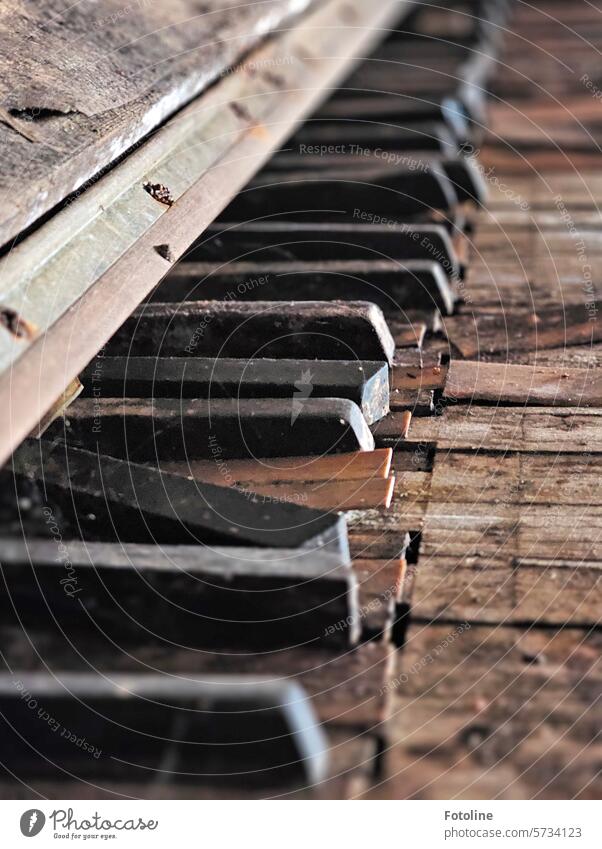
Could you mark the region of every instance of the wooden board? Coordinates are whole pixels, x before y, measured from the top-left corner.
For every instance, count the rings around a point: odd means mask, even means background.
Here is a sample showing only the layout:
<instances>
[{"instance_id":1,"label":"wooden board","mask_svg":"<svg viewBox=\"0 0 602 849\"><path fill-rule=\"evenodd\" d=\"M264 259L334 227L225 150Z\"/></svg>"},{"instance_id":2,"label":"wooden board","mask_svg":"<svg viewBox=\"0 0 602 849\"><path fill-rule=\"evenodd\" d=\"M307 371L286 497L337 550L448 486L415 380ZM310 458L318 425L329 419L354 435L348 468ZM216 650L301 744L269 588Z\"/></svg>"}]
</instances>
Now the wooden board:
<instances>
[{"instance_id":1,"label":"wooden board","mask_svg":"<svg viewBox=\"0 0 602 849\"><path fill-rule=\"evenodd\" d=\"M395 484L395 478L391 476L387 478L369 478L334 481L267 482L259 483L253 480L237 482L234 486L237 490L261 497L267 505L273 502L297 504L312 508L333 511L354 509L385 508L390 506ZM176 464L171 463L170 472L183 475L189 479L203 480L197 476L190 475L188 467L186 463ZM217 485L233 486L232 482L226 480L220 475L216 480Z\"/></svg>"},{"instance_id":2,"label":"wooden board","mask_svg":"<svg viewBox=\"0 0 602 849\"><path fill-rule=\"evenodd\" d=\"M592 369L557 368L540 366L483 363L476 361L452 360L445 383L444 397L450 400L476 403L483 402L499 404L519 404L527 406L591 407L602 407L602 374Z\"/></svg>"},{"instance_id":3,"label":"wooden board","mask_svg":"<svg viewBox=\"0 0 602 849\"><path fill-rule=\"evenodd\" d=\"M559 309L530 311L505 311L505 315L480 313L474 316L468 315L446 318L444 323L446 336L463 358L478 358L483 353L527 351L571 345L586 345L602 341L602 319L598 318L598 312L588 311L583 300L580 304Z\"/></svg>"},{"instance_id":4,"label":"wooden board","mask_svg":"<svg viewBox=\"0 0 602 849\"><path fill-rule=\"evenodd\" d=\"M422 358L416 363L409 363L405 356L401 355L396 359L391 375L391 388L393 392L397 390L441 390L446 384L447 367L427 358Z\"/></svg>"},{"instance_id":5,"label":"wooden board","mask_svg":"<svg viewBox=\"0 0 602 849\"><path fill-rule=\"evenodd\" d=\"M234 460L230 462L225 482L232 485L253 481L257 484L265 483L318 481L327 482L368 479L372 480L388 478L391 471L392 449L381 449L376 451L333 455L277 458L262 458L254 460ZM185 464L165 461L161 463L162 470L187 475L206 482L219 484L225 477L213 461L191 461Z\"/></svg>"},{"instance_id":6,"label":"wooden board","mask_svg":"<svg viewBox=\"0 0 602 849\"><path fill-rule=\"evenodd\" d=\"M601 791L598 764L600 753L596 719L600 685L600 641L598 633L585 630L532 630L524 634L512 628L443 625L427 627L418 624L410 629L398 676L394 679L390 746L385 755L385 782L374 789L369 797L433 799L596 798Z\"/></svg>"},{"instance_id":7,"label":"wooden board","mask_svg":"<svg viewBox=\"0 0 602 849\"><path fill-rule=\"evenodd\" d=\"M493 452L447 451L435 461L432 474L428 474L430 495L434 502L463 503L564 505L568 507L601 505L602 497L597 482L602 472L602 458L599 454L561 453L553 456L543 453L506 452L502 455ZM407 476L415 476L420 473L401 472L397 476L399 488L405 489Z\"/></svg>"},{"instance_id":8,"label":"wooden board","mask_svg":"<svg viewBox=\"0 0 602 849\"><path fill-rule=\"evenodd\" d=\"M431 489L431 499L423 515L421 549L412 590L412 614L417 618L490 622L593 625L599 622L599 601L602 584L600 565L602 557L602 521L600 507L569 507L563 503L556 505L522 504L512 490L507 491L505 500L494 493L470 503L459 499L453 502L438 500ZM464 497L472 495L464 486Z\"/></svg>"},{"instance_id":9,"label":"wooden board","mask_svg":"<svg viewBox=\"0 0 602 849\"><path fill-rule=\"evenodd\" d=\"M76 6L67 8L51 0L30 9L19 0L7 0L2 9L2 29L6 34L1 58L2 70L0 140L4 153L0 184L3 211L0 220L0 245L7 241L92 178L220 76L231 64L256 44L264 34L286 24L310 5L306 0L276 0L267 5L253 1L242 9L229 2L200 3L195 0L175 0L167 7L161 4L143 4L132 13L118 0L107 0L92 20Z\"/></svg>"},{"instance_id":10,"label":"wooden board","mask_svg":"<svg viewBox=\"0 0 602 849\"><path fill-rule=\"evenodd\" d=\"M501 452L512 451L556 454L562 452L583 452L600 453L602 449L602 413L601 409L559 408L518 409L511 407L486 407L459 405L449 408L439 417L413 419L408 432L403 441L404 447L435 443L439 449L495 450ZM403 425L401 418L404 414L392 413L373 427L378 447L393 447L399 443Z\"/></svg>"}]
</instances>

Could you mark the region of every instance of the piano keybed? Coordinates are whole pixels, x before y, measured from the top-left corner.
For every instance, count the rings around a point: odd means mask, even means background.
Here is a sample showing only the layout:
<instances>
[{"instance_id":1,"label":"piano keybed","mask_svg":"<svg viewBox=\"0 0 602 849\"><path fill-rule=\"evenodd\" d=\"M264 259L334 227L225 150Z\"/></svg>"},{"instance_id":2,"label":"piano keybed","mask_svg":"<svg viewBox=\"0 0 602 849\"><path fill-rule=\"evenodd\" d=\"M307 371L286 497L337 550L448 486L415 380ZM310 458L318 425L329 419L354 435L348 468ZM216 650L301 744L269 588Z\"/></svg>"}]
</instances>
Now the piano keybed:
<instances>
[{"instance_id":1,"label":"piano keybed","mask_svg":"<svg viewBox=\"0 0 602 849\"><path fill-rule=\"evenodd\" d=\"M526 293L506 269L515 260L510 247L534 244L516 205L502 198L481 164L496 154L487 137L489 89L523 97L497 58L505 43L501 36L512 4L474 0L439 8L420 7L399 25L295 133L207 229L79 376L84 390L41 435L20 445L2 475L3 654L9 673L0 676L2 711L10 727L1 792L78 798L92 781L96 798L160 798L423 796L438 792L446 764L485 745L492 730L477 720L488 707L477 683L440 683L436 669L455 669L482 644L514 675L518 639L497 623L539 622L531 591L537 579L526 548L512 548L510 522L521 521L503 495L498 522L494 498L468 505L479 485L488 488L494 459L471 451L515 451L516 473L559 446L558 362L538 352L602 341L580 302L561 305L532 278L538 309L535 325ZM525 372L503 373L511 349L514 368L524 368L537 351L538 379L523 410ZM585 391L581 374L566 367L564 407ZM478 755L459 769L464 788L480 776ZM584 422L588 452L598 457L597 423ZM419 693L428 724L422 734L410 701ZM455 485L454 471L470 475L465 504ZM460 708L437 727L436 714L456 698ZM597 408L600 390L593 378L584 405ZM515 573L512 599L506 596L508 551ZM583 628L594 624L589 609L569 621ZM543 423L535 419L536 405L555 408ZM513 230L504 246L495 217ZM493 129L509 106L495 103ZM543 616L545 625L561 627L561 615ZM562 656L564 637L560 633L550 654ZM492 559L485 570L474 564L485 553ZM563 451L581 450L577 436ZM427 764L412 769L423 749ZM169 262L169 244L156 247ZM500 151L500 174L509 151Z\"/></svg>"}]
</instances>

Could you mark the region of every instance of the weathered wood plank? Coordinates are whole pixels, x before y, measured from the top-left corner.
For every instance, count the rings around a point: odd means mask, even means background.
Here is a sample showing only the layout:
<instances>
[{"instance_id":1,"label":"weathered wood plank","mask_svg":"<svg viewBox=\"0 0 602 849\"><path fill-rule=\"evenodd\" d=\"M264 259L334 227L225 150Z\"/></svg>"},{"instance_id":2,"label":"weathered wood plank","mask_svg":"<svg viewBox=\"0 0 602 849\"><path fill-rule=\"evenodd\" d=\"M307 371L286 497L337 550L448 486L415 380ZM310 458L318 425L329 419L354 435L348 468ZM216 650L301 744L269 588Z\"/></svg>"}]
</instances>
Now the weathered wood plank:
<instances>
[{"instance_id":1,"label":"weathered wood plank","mask_svg":"<svg viewBox=\"0 0 602 849\"><path fill-rule=\"evenodd\" d=\"M392 744L385 763L386 782L372 794L388 798L450 799L499 798L595 798L599 792L599 745L596 717L600 683L600 638L596 632L572 629L556 631L532 629L524 634L510 628L413 625L408 634L399 675L394 679L391 730Z\"/></svg>"},{"instance_id":2,"label":"weathered wood plank","mask_svg":"<svg viewBox=\"0 0 602 849\"><path fill-rule=\"evenodd\" d=\"M415 365L405 363L402 355L394 364L391 374L391 392L398 390L441 390L446 384L447 366L442 366L436 362L429 362L428 358Z\"/></svg>"},{"instance_id":3,"label":"weathered wood plank","mask_svg":"<svg viewBox=\"0 0 602 849\"><path fill-rule=\"evenodd\" d=\"M600 602L602 595L602 561L566 560L562 550L567 541L563 540L559 547L558 555L551 554L547 545L548 557L518 557L514 563L514 579L516 603L513 615L514 621L531 622L542 622L564 626L590 624L600 624L602 617ZM540 546L535 544L530 547L535 553Z\"/></svg>"},{"instance_id":4,"label":"weathered wood plank","mask_svg":"<svg viewBox=\"0 0 602 849\"><path fill-rule=\"evenodd\" d=\"M452 360L445 381L444 397L452 400L489 403L571 407L602 407L602 375L593 370L521 365L484 363L477 361Z\"/></svg>"},{"instance_id":5,"label":"weathered wood plank","mask_svg":"<svg viewBox=\"0 0 602 849\"><path fill-rule=\"evenodd\" d=\"M601 584L599 563L602 557L602 524L599 507L585 517L582 508L528 506L515 503L444 503L431 501L424 515L420 556L412 588L412 611L415 618L469 621L519 623L594 625L600 621L599 602Z\"/></svg>"},{"instance_id":6,"label":"weathered wood plank","mask_svg":"<svg viewBox=\"0 0 602 849\"><path fill-rule=\"evenodd\" d=\"M161 468L166 471L187 475L211 483L219 483L225 480L226 484L232 485L252 481L257 484L264 483L320 481L330 481L368 479L381 479L389 477L393 452L389 449L380 449L373 451L331 455L320 457L308 456L302 457L264 458L253 460L233 460L228 465L227 475L212 461L190 461L186 463L165 461L161 463Z\"/></svg>"},{"instance_id":7,"label":"weathered wood plank","mask_svg":"<svg viewBox=\"0 0 602 849\"><path fill-rule=\"evenodd\" d=\"M310 362L285 359L247 359L184 357L103 357L100 371L95 361L82 376L86 385L83 397L138 398L288 398L294 406L309 396L316 398L341 398L350 400L359 406L367 423L371 424L386 415L389 409L389 381L387 364L367 361L336 361L314 360Z\"/></svg>"},{"instance_id":8,"label":"weathered wood plank","mask_svg":"<svg viewBox=\"0 0 602 849\"><path fill-rule=\"evenodd\" d=\"M588 309L584 302L561 309L530 311L507 311L505 316L484 314L459 316L445 319L445 332L451 344L467 359L478 357L481 353L527 351L571 345L582 345L602 341L602 321L596 313Z\"/></svg>"},{"instance_id":9,"label":"weathered wood plank","mask_svg":"<svg viewBox=\"0 0 602 849\"><path fill-rule=\"evenodd\" d=\"M507 359L511 364L524 364L529 365L552 366L566 368L591 369L599 367L602 363L602 346L599 342L589 345L553 348L531 352L516 352L509 355Z\"/></svg>"},{"instance_id":10,"label":"weathered wood plank","mask_svg":"<svg viewBox=\"0 0 602 849\"><path fill-rule=\"evenodd\" d=\"M267 5L253 2L241 10L228 3L201 4L195 0L176 0L167 7L160 4L144 4L133 14L125 13L120 0L106 0L101 15L92 21L77 8L54 3L25 11L21 0L11 0L2 6L2 28L7 34L1 58L3 83L0 92L0 107L14 119L0 122L0 139L4 153L1 181L2 205L0 244L6 242L116 159L216 79L267 32L278 28L310 5L304 0L278 0Z\"/></svg>"},{"instance_id":11,"label":"weathered wood plank","mask_svg":"<svg viewBox=\"0 0 602 849\"><path fill-rule=\"evenodd\" d=\"M442 416L430 418L414 418L404 441L404 445L419 445L423 443L434 443L441 449L513 451L557 454L561 452L589 452L597 454L602 452L602 409L558 408L518 409L510 407L495 407L458 405L446 409ZM393 447L399 441L403 423L400 418L403 414L392 413L372 428L379 447Z\"/></svg>"},{"instance_id":12,"label":"weathered wood plank","mask_svg":"<svg viewBox=\"0 0 602 849\"><path fill-rule=\"evenodd\" d=\"M553 457L548 454L509 452L502 455L486 452L449 451L436 462L430 480L430 493L434 502L465 503L469 501L499 504L528 504L578 506L598 506L602 504L602 494L599 490L598 482L602 473L602 457L598 454L567 454L559 453ZM407 473L397 474L398 488L404 491L408 485L406 478Z\"/></svg>"},{"instance_id":13,"label":"weathered wood plank","mask_svg":"<svg viewBox=\"0 0 602 849\"><path fill-rule=\"evenodd\" d=\"M264 482L258 483L252 480L238 482L232 485L221 476L215 481L217 485L232 486L267 504L272 502L298 504L314 509L334 511L355 509L382 508L386 509L390 506L396 480L393 476L386 478L372 478L332 481ZM191 479L203 479L189 474L189 470L186 463L178 464L170 464L170 472L183 475Z\"/></svg>"}]
</instances>

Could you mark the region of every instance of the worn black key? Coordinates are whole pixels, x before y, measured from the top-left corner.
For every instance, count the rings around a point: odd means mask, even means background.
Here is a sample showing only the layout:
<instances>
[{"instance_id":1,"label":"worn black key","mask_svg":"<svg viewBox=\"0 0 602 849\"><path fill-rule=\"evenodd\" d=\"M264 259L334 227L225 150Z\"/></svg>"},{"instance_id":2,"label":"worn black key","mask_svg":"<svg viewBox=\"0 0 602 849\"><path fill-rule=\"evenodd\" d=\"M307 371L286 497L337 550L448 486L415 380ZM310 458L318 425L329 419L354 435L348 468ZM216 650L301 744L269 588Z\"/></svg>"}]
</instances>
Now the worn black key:
<instances>
[{"instance_id":1,"label":"worn black key","mask_svg":"<svg viewBox=\"0 0 602 849\"><path fill-rule=\"evenodd\" d=\"M404 125L400 122L393 124L377 124L372 121L360 121L344 118L334 121L326 121L315 118L305 124L292 139L283 146L283 152L275 155L269 162L268 170L277 170L285 166L292 154L321 156L345 154L361 157L368 151L376 150L384 157L387 150L406 151L427 151L450 157L458 152L458 141L442 122L417 122Z\"/></svg>"},{"instance_id":2,"label":"worn black key","mask_svg":"<svg viewBox=\"0 0 602 849\"><path fill-rule=\"evenodd\" d=\"M149 303L138 308L108 343L105 352L117 355L138 355L248 357L262 356L271 358L367 360L392 362L395 344L380 308L369 302L281 301L240 302L226 293L226 300L177 303ZM102 376L101 358L93 361ZM163 288L159 287L155 296L163 298Z\"/></svg>"},{"instance_id":3,"label":"worn black key","mask_svg":"<svg viewBox=\"0 0 602 849\"><path fill-rule=\"evenodd\" d=\"M140 398L288 398L294 405L295 399L309 395L313 398L341 398L351 400L359 406L368 425L387 415L389 407L389 381L387 364L367 361L332 361L314 360L310 362L284 359L242 359L187 357L104 357L100 371L95 363L81 376L84 385L83 397Z\"/></svg>"},{"instance_id":4,"label":"worn black key","mask_svg":"<svg viewBox=\"0 0 602 849\"><path fill-rule=\"evenodd\" d=\"M75 631L93 636L95 630L118 644L155 642L195 648L228 647L254 651L282 649L309 642L326 642L349 646L358 639L360 626L356 579L350 566L338 555L326 551L204 546L172 546L64 541L58 558L55 539L0 539L2 582L0 604L4 624L11 620L33 630L54 624L72 636ZM334 628L338 622L348 622L349 628Z\"/></svg>"},{"instance_id":5,"label":"worn black key","mask_svg":"<svg viewBox=\"0 0 602 849\"><path fill-rule=\"evenodd\" d=\"M231 488L202 483L146 466L55 442L27 440L13 455L12 470L17 476L37 481L47 497L51 516L54 503L86 539L187 544L199 542L249 544L273 548L308 546L314 550L326 546L346 557L347 538L345 518L290 503L265 503L265 498ZM113 441L115 449L124 446L124 420L120 418L121 432ZM220 464L224 458L217 441L212 457ZM104 441L99 433L91 437Z\"/></svg>"},{"instance_id":6,"label":"worn black key","mask_svg":"<svg viewBox=\"0 0 602 849\"><path fill-rule=\"evenodd\" d=\"M326 172L336 168L341 174L347 172L349 180L362 180L365 174L371 174L375 165L379 165L383 174L390 170L393 175L400 166L407 167L424 174L431 167L436 167L444 172L450 181L459 202L470 201L482 205L487 201L487 192L485 180L473 157L467 157L461 154L443 157L431 151L397 149L394 143L388 146L384 140L380 148L375 145L365 149L361 156L352 154L318 155L309 155L281 154L277 161L282 172L306 169L313 172L322 170ZM275 176L278 169L274 169L271 173Z\"/></svg>"},{"instance_id":7,"label":"worn black key","mask_svg":"<svg viewBox=\"0 0 602 849\"><path fill-rule=\"evenodd\" d=\"M423 213L433 210L450 211L458 204L458 198L445 172L435 164L428 164L422 169L400 165L394 169L380 165L365 169L352 178L346 169L330 169L327 174L320 170L311 171L299 170L273 172L263 171L237 197L220 216L220 221L239 221L264 215L289 214L300 220L350 220L355 209L363 209L396 220L402 219L406 214Z\"/></svg>"},{"instance_id":8,"label":"worn black key","mask_svg":"<svg viewBox=\"0 0 602 849\"><path fill-rule=\"evenodd\" d=\"M327 744L302 687L293 681L247 676L171 676L155 674L28 672L13 667L13 672L0 674L0 709L3 719L2 775L6 778L40 777L60 782L76 779L110 779L120 781L164 784L206 780L212 784L240 785L251 776L254 782L277 786L284 783L317 782L324 779L327 767Z\"/></svg>"},{"instance_id":9,"label":"worn black key","mask_svg":"<svg viewBox=\"0 0 602 849\"><path fill-rule=\"evenodd\" d=\"M439 263L448 276L454 278L459 274L459 263L450 237L444 226L398 222L387 225L371 223L368 214L358 210L358 223L315 224L298 222L254 222L226 225L212 224L204 233L202 237L186 256L186 261L220 261L245 260L255 262L326 260L390 259L401 260L429 260Z\"/></svg>"},{"instance_id":10,"label":"worn black key","mask_svg":"<svg viewBox=\"0 0 602 849\"><path fill-rule=\"evenodd\" d=\"M397 122L407 126L415 123L432 122L442 122L460 144L470 140L471 132L465 109L460 101L452 97L417 98L400 94L371 94L371 96L362 96L361 92L352 91L342 96L337 95L325 104L316 115L321 118L341 118L349 120L368 120L376 124Z\"/></svg>"},{"instance_id":11,"label":"worn black key","mask_svg":"<svg viewBox=\"0 0 602 849\"><path fill-rule=\"evenodd\" d=\"M260 298L311 300L320 297L359 299L371 300L386 310L398 315L402 308L435 307L445 314L452 314L455 299L450 283L440 264L427 260L397 262L385 260L359 261L300 261L292 263L234 262L227 264L195 263L182 263L175 267L163 283L164 290L172 301L198 298L201 294L218 298L221 291L240 291L240 298L251 301ZM249 284L260 277L265 281L259 286Z\"/></svg>"},{"instance_id":12,"label":"worn black key","mask_svg":"<svg viewBox=\"0 0 602 849\"><path fill-rule=\"evenodd\" d=\"M67 429L60 420L47 431L49 437L65 434L70 443L139 462L160 459L210 459L218 455L223 459L312 455L374 449L373 441L368 427L359 407L351 401L337 398L312 398L310 385L304 385L292 399L176 399L132 400L88 398L78 400L70 406L66 417Z\"/></svg>"}]
</instances>

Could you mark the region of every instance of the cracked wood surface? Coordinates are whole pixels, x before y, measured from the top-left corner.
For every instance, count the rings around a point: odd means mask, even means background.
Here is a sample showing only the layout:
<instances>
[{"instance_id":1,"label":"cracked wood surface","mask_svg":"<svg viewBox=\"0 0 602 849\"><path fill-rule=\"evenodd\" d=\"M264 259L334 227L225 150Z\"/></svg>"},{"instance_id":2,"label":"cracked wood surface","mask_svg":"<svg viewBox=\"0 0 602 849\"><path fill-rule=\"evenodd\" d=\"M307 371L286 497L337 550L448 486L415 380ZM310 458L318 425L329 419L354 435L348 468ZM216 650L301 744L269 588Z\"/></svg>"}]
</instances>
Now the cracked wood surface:
<instances>
[{"instance_id":1,"label":"cracked wood surface","mask_svg":"<svg viewBox=\"0 0 602 849\"><path fill-rule=\"evenodd\" d=\"M287 25L311 5L311 0L253 0L241 5L232 0L170 0L170 4L141 2L124 5L122 0L106 0L93 6L50 0L34 4L18 0L4 0L0 14L3 47L0 53L0 140L4 156L0 174L0 244L4 244L70 194L78 190L219 77L270 32Z\"/></svg>"}]
</instances>

